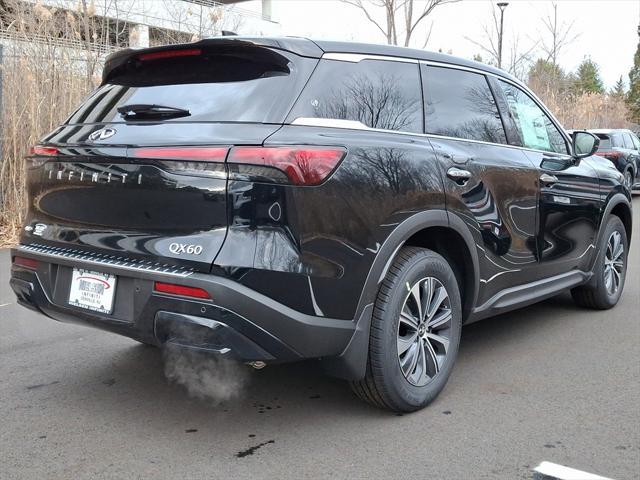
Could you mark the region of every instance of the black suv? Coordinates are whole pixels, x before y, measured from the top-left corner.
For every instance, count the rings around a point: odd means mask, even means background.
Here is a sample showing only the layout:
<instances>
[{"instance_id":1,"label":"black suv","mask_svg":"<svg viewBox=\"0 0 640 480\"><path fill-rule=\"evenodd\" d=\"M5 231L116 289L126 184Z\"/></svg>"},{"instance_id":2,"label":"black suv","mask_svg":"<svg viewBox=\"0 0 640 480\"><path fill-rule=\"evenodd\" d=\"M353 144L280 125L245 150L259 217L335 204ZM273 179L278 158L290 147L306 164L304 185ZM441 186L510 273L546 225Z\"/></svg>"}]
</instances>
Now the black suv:
<instances>
[{"instance_id":1,"label":"black suv","mask_svg":"<svg viewBox=\"0 0 640 480\"><path fill-rule=\"evenodd\" d=\"M591 158L599 143L594 135L577 131L570 137L524 84L495 68L449 56L404 48L290 38L214 38L191 44L116 52L105 63L102 85L59 127L46 136L27 159L29 210L20 245L12 251L12 286L21 304L57 320L84 323L154 345L175 344L259 366L308 359L336 376L349 380L358 396L375 405L398 411L412 411L428 405L444 387L457 355L462 325L532 303L570 288L577 304L601 310L615 306L623 290L631 229L631 199L619 172Z\"/></svg>"},{"instance_id":2,"label":"black suv","mask_svg":"<svg viewBox=\"0 0 640 480\"><path fill-rule=\"evenodd\" d=\"M636 135L631 131L626 129L599 129L597 130L588 130L600 138L600 144L596 154L610 160L613 164L624 176L624 182L627 187L632 190L640 190L640 141Z\"/></svg>"}]
</instances>

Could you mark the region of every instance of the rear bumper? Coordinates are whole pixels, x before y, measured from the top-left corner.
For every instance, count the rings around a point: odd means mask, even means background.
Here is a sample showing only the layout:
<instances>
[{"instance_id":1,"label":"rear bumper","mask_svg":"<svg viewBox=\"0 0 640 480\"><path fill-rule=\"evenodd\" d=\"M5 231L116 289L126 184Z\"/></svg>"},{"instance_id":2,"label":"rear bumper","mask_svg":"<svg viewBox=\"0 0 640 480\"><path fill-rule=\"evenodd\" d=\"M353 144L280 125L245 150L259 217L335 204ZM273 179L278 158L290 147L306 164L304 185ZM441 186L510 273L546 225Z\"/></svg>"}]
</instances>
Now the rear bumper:
<instances>
[{"instance_id":1,"label":"rear bumper","mask_svg":"<svg viewBox=\"0 0 640 480\"><path fill-rule=\"evenodd\" d=\"M356 331L362 331L362 324L358 321L332 319L307 315L296 311L229 279L209 274L168 271L156 268L151 269L130 263L108 261L103 258L45 247L35 248L22 246L11 250L12 259L16 256L31 258L39 262L35 270L12 264L11 284L19 303L58 321L84 324L130 337L146 343L160 345L168 343L205 351L243 361L285 362L313 358L330 359L332 365L347 351ZM67 305L73 266L117 275L118 281L113 312L110 316ZM205 289L213 300L190 299L155 292L153 287L156 280Z\"/></svg>"}]
</instances>

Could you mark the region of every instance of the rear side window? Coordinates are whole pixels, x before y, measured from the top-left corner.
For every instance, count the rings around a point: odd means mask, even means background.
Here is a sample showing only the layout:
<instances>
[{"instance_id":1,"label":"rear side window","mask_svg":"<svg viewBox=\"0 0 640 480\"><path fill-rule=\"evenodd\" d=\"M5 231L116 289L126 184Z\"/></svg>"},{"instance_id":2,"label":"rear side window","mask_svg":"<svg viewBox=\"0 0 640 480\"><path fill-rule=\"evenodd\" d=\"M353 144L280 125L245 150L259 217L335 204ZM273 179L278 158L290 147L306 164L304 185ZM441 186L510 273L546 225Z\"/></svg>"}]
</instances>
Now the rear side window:
<instances>
[{"instance_id":1,"label":"rear side window","mask_svg":"<svg viewBox=\"0 0 640 480\"><path fill-rule=\"evenodd\" d=\"M322 118L346 120L359 122L371 128L418 133L422 133L422 101L420 87L419 68L417 64L379 60L363 60L356 63L322 59L289 116L288 121L292 122L298 118Z\"/></svg>"},{"instance_id":2,"label":"rear side window","mask_svg":"<svg viewBox=\"0 0 640 480\"><path fill-rule=\"evenodd\" d=\"M425 85L424 89L425 101L425 133L441 135L452 137L496 143L507 143L504 129L495 100L484 75L453 69L441 67L423 67Z\"/></svg>"},{"instance_id":3,"label":"rear side window","mask_svg":"<svg viewBox=\"0 0 640 480\"><path fill-rule=\"evenodd\" d=\"M190 115L170 119L173 121L186 121L281 123L317 61L258 47L236 47L185 50L198 53L175 57L145 56L144 51L112 71L103 85L96 90L69 119L67 123L120 122L125 120L116 108L131 105L157 105L188 110Z\"/></svg>"},{"instance_id":4,"label":"rear side window","mask_svg":"<svg viewBox=\"0 0 640 480\"><path fill-rule=\"evenodd\" d=\"M524 147L537 150L566 154L568 153L566 142L559 130L546 114L531 97L518 87L501 80L499 82L505 96L512 116L519 132Z\"/></svg>"},{"instance_id":5,"label":"rear side window","mask_svg":"<svg viewBox=\"0 0 640 480\"><path fill-rule=\"evenodd\" d=\"M621 135L619 134L612 134L610 138L612 148L613 147L620 148L624 148L624 143Z\"/></svg>"},{"instance_id":6,"label":"rear side window","mask_svg":"<svg viewBox=\"0 0 640 480\"><path fill-rule=\"evenodd\" d=\"M624 145L626 149L634 149L633 141L630 134L625 132L623 135L624 139Z\"/></svg>"},{"instance_id":7,"label":"rear side window","mask_svg":"<svg viewBox=\"0 0 640 480\"><path fill-rule=\"evenodd\" d=\"M631 136L635 150L640 150L640 141L635 134L631 134Z\"/></svg>"}]
</instances>

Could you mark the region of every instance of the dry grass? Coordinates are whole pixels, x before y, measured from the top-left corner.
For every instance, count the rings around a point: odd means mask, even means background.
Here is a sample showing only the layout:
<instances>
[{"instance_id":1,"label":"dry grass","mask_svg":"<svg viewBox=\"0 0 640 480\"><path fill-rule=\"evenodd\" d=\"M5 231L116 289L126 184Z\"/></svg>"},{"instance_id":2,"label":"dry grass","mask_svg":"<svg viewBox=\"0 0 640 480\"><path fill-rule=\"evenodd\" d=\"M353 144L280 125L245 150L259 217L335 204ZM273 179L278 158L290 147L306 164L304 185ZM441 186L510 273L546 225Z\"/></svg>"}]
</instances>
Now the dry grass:
<instances>
[{"instance_id":1,"label":"dry grass","mask_svg":"<svg viewBox=\"0 0 640 480\"><path fill-rule=\"evenodd\" d=\"M68 49L60 46L60 39L82 41L86 25L82 20L84 14L81 10L76 14L63 13L37 5L30 8L21 3L5 2L1 28L11 36L12 41L4 44L2 65L3 83L2 137L3 157L0 167L0 246L14 243L18 237L26 209L26 199L24 157L30 146L36 144L41 137L61 123L76 107L97 82L97 67L100 61L100 54L91 49ZM51 40L38 42L32 40L36 37Z\"/></svg>"}]
</instances>

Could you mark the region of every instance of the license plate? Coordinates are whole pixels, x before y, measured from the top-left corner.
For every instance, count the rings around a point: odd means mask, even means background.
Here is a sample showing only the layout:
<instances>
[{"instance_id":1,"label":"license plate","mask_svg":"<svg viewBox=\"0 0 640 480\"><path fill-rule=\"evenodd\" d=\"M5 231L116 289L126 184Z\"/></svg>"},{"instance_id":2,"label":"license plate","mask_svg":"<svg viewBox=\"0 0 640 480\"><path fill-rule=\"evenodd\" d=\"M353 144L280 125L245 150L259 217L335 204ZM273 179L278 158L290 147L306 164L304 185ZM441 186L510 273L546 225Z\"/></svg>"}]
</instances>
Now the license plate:
<instances>
[{"instance_id":1,"label":"license plate","mask_svg":"<svg viewBox=\"0 0 640 480\"><path fill-rule=\"evenodd\" d=\"M101 313L110 314L113 308L114 297L117 277L114 275L74 268L72 276L68 305L70 305L86 309Z\"/></svg>"}]
</instances>

